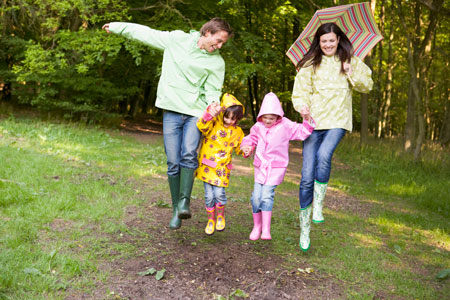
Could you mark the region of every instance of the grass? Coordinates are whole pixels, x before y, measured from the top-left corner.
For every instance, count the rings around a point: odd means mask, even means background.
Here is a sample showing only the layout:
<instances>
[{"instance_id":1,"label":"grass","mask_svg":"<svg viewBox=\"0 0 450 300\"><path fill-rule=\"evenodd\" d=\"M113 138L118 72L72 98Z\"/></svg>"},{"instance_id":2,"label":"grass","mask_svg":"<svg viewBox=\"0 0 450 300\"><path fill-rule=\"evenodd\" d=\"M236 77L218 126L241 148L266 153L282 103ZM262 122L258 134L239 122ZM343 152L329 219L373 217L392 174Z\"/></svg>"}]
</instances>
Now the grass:
<instances>
[{"instance_id":1,"label":"grass","mask_svg":"<svg viewBox=\"0 0 450 300\"><path fill-rule=\"evenodd\" d=\"M64 299L66 289L88 291L95 289L95 282L107 280L109 275L99 268L100 261L128 258L146 249L140 249L139 239L148 239L147 234L128 227L123 221L125 208L129 206L143 207L147 204L143 190L150 187L156 191L164 191L167 186L150 182L152 177L164 177L166 166L161 137L145 143L123 136L117 131L74 124L60 124L10 117L0 120L0 263L0 299ZM261 241L254 243L254 252L263 257L269 254L276 254L285 258L285 269L313 267L315 274L338 281L348 299L372 299L379 296L388 299L438 299L450 293L448 281L438 281L435 277L440 270L450 268L450 200L450 153L436 146L426 146L421 163L413 163L412 158L401 151L401 145L397 140L373 141L367 147L359 148L357 137L348 135L338 148L329 186L332 194L345 195L336 199L338 210L325 205L325 224L313 225L311 234L312 248L307 254L298 250L298 180L289 177L277 188L272 229L273 242L268 246ZM241 209L233 212L235 220L247 220L250 214L248 203L253 186L251 160L238 159L240 164L249 167L250 175L235 175L227 192L230 201ZM199 247L212 247L233 234L246 235L251 231L246 222L231 222L235 225L222 235L195 240ZM120 237L123 232L134 237L134 243L121 243L112 241L111 236ZM203 198L203 187L197 180L194 185L193 196L199 199ZM159 207L168 206L162 199L154 203ZM138 216L143 219L152 216L144 216L139 209ZM192 227L186 231L199 229Z\"/></svg>"}]
</instances>

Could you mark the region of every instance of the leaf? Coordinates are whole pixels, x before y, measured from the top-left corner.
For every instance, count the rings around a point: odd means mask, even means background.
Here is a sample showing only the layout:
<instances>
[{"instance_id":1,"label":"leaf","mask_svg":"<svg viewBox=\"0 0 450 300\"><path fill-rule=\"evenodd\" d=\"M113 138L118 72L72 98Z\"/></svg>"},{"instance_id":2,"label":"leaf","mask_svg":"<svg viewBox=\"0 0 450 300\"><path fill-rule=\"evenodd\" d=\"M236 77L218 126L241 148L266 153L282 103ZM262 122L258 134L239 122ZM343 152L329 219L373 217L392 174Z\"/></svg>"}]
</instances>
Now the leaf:
<instances>
[{"instance_id":1,"label":"leaf","mask_svg":"<svg viewBox=\"0 0 450 300\"><path fill-rule=\"evenodd\" d=\"M22 271L25 271L23 272L27 274L38 275L42 275L41 271L35 268L26 268Z\"/></svg>"},{"instance_id":2,"label":"leaf","mask_svg":"<svg viewBox=\"0 0 450 300\"><path fill-rule=\"evenodd\" d=\"M237 289L231 294L238 297L241 297L246 298L250 296L245 292L239 289Z\"/></svg>"},{"instance_id":3,"label":"leaf","mask_svg":"<svg viewBox=\"0 0 450 300\"><path fill-rule=\"evenodd\" d=\"M57 253L59 251L57 249L53 250L50 254L50 259L53 259Z\"/></svg>"},{"instance_id":4,"label":"leaf","mask_svg":"<svg viewBox=\"0 0 450 300\"><path fill-rule=\"evenodd\" d=\"M170 204L163 201L163 200L159 200L156 202L156 206L159 207L169 208L170 206Z\"/></svg>"},{"instance_id":5,"label":"leaf","mask_svg":"<svg viewBox=\"0 0 450 300\"><path fill-rule=\"evenodd\" d=\"M157 280L161 280L163 278L166 271L167 270L163 269L159 271L158 271L155 276L155 277Z\"/></svg>"},{"instance_id":6,"label":"leaf","mask_svg":"<svg viewBox=\"0 0 450 300\"><path fill-rule=\"evenodd\" d=\"M314 270L313 268L309 268L309 267L304 269L298 268L297 270L302 273L309 274L315 271Z\"/></svg>"},{"instance_id":7,"label":"leaf","mask_svg":"<svg viewBox=\"0 0 450 300\"><path fill-rule=\"evenodd\" d=\"M156 273L156 269L152 268L147 269L149 270L143 271L138 273L138 275L143 276L152 275Z\"/></svg>"},{"instance_id":8,"label":"leaf","mask_svg":"<svg viewBox=\"0 0 450 300\"><path fill-rule=\"evenodd\" d=\"M449 278L450 274L450 269L445 269L441 271L436 275L436 278L439 280L444 280L448 278Z\"/></svg>"}]
</instances>

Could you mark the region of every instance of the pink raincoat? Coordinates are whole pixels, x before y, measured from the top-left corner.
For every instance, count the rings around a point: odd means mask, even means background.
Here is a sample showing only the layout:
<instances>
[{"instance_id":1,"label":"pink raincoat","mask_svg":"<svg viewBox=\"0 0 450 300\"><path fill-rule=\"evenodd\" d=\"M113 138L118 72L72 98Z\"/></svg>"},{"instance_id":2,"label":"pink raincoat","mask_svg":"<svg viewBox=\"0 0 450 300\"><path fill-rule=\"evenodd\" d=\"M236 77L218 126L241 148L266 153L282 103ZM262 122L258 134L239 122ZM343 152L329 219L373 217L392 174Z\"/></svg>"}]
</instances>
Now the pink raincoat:
<instances>
[{"instance_id":1,"label":"pink raincoat","mask_svg":"<svg viewBox=\"0 0 450 300\"><path fill-rule=\"evenodd\" d=\"M292 140L304 140L310 136L315 126L315 121L309 122L297 123L292 121L285 117L280 101L274 93L270 93L265 96L258 115L256 124L251 127L250 134L242 139L241 147L246 146L256 146L254 161L254 170L255 182L266 185L278 185L283 181L289 161L289 142ZM265 114L274 114L280 117L270 128L266 128L261 118Z\"/></svg>"}]
</instances>

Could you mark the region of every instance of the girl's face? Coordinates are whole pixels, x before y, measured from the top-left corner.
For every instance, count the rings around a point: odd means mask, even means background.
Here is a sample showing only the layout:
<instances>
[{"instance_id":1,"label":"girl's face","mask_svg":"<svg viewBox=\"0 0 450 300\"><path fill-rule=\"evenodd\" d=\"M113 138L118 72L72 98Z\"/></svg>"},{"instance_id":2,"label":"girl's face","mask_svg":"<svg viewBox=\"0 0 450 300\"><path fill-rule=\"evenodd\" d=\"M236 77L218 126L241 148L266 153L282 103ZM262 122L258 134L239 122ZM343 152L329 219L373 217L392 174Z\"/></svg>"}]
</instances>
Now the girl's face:
<instances>
[{"instance_id":1,"label":"girl's face","mask_svg":"<svg viewBox=\"0 0 450 300\"><path fill-rule=\"evenodd\" d=\"M269 128L273 126L278 119L278 115L272 114L263 114L261 118L263 123L266 128Z\"/></svg>"},{"instance_id":2,"label":"girl's face","mask_svg":"<svg viewBox=\"0 0 450 300\"><path fill-rule=\"evenodd\" d=\"M223 121L224 127L227 128L230 126L234 126L236 123L236 119L235 119L233 114L231 113L230 112L228 116L225 116L224 114Z\"/></svg>"},{"instance_id":3,"label":"girl's face","mask_svg":"<svg viewBox=\"0 0 450 300\"><path fill-rule=\"evenodd\" d=\"M336 53L339 42L339 39L334 32L329 32L331 33L323 34L320 38L320 47L325 56L334 56Z\"/></svg>"}]
</instances>

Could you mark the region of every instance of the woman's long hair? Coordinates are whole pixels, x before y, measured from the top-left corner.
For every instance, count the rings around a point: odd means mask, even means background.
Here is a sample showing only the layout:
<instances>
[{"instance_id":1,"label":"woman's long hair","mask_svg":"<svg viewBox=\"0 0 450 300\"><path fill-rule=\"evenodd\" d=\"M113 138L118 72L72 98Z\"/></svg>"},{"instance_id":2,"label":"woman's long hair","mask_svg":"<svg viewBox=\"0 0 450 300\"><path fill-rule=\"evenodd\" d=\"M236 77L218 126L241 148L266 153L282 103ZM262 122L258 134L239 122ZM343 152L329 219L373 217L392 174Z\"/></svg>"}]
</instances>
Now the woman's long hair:
<instances>
[{"instance_id":1,"label":"woman's long hair","mask_svg":"<svg viewBox=\"0 0 450 300\"><path fill-rule=\"evenodd\" d=\"M324 23L318 28L316 32L312 43L308 51L305 56L301 59L297 65L297 70L304 66L313 66L314 71L319 67L322 59L323 53L320 47L320 37L325 34L332 32L336 34L337 38L339 38L336 54L339 58L341 62L341 73L345 73L343 67L343 62L350 62L351 58L353 55L353 47L350 41L344 32L334 23Z\"/></svg>"}]
</instances>

